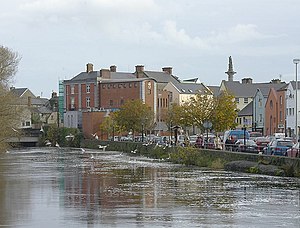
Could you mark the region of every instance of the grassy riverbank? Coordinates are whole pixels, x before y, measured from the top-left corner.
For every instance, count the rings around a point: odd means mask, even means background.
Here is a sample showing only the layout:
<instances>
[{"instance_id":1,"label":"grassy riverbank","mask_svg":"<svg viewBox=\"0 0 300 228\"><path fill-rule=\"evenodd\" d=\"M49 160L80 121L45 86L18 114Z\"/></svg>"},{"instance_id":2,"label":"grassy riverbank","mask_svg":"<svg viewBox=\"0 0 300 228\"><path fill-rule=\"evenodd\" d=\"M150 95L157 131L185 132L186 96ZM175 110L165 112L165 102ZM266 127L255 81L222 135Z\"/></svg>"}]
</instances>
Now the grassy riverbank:
<instances>
[{"instance_id":1,"label":"grassy riverbank","mask_svg":"<svg viewBox=\"0 0 300 228\"><path fill-rule=\"evenodd\" d=\"M276 156L269 156L236 152L232 152L217 150L210 150L193 148L187 147L188 148L178 147L161 147L153 145L144 145L140 143L128 142L118 142L90 140L86 140L82 142L82 147L98 149L98 145L108 145L107 150L121 151L132 154L134 156L145 156L175 163L183 164L188 166L193 165L201 167L208 167L214 169L223 169L227 170L270 175L279 176L300 177L300 159Z\"/></svg>"}]
</instances>

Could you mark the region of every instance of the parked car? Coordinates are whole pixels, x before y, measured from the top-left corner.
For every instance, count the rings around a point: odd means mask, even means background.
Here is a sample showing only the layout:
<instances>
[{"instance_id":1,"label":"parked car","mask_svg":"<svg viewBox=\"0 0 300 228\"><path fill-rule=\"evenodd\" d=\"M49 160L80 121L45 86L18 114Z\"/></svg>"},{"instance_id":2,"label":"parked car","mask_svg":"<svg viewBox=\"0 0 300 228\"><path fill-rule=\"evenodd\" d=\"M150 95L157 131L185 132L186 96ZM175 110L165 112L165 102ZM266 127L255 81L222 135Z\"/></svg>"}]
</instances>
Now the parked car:
<instances>
[{"instance_id":1,"label":"parked car","mask_svg":"<svg viewBox=\"0 0 300 228\"><path fill-rule=\"evenodd\" d=\"M270 138L266 137L258 137L254 139L254 140L257 145L259 151L262 152L265 147L270 143Z\"/></svg>"},{"instance_id":2,"label":"parked car","mask_svg":"<svg viewBox=\"0 0 300 228\"><path fill-rule=\"evenodd\" d=\"M259 153L258 147L254 140L248 139L240 139L238 140L237 140L235 144L236 144L236 151L242 152L255 153Z\"/></svg>"},{"instance_id":3,"label":"parked car","mask_svg":"<svg viewBox=\"0 0 300 228\"><path fill-rule=\"evenodd\" d=\"M272 140L263 150L263 153L269 155L287 156L287 150L293 146L293 141L289 140L281 139L274 139L276 140Z\"/></svg>"},{"instance_id":4,"label":"parked car","mask_svg":"<svg viewBox=\"0 0 300 228\"><path fill-rule=\"evenodd\" d=\"M236 146L235 144L238 139L249 139L250 135L248 131L240 130L229 130L224 133L224 135L223 140L225 145L225 149L228 150L232 151L236 150Z\"/></svg>"},{"instance_id":5,"label":"parked car","mask_svg":"<svg viewBox=\"0 0 300 228\"><path fill-rule=\"evenodd\" d=\"M255 140L255 138L260 137L262 137L262 133L260 132L250 132L250 139Z\"/></svg>"},{"instance_id":6,"label":"parked car","mask_svg":"<svg viewBox=\"0 0 300 228\"><path fill-rule=\"evenodd\" d=\"M300 157L300 153L298 152L300 152L300 148L298 147L300 147L300 143L299 142L295 144L294 143L293 147L288 149L287 152L287 156L290 157L298 157L298 158Z\"/></svg>"},{"instance_id":7,"label":"parked car","mask_svg":"<svg viewBox=\"0 0 300 228\"><path fill-rule=\"evenodd\" d=\"M198 136L199 135L192 135L190 136L189 137L189 142L190 146L195 146Z\"/></svg>"}]
</instances>

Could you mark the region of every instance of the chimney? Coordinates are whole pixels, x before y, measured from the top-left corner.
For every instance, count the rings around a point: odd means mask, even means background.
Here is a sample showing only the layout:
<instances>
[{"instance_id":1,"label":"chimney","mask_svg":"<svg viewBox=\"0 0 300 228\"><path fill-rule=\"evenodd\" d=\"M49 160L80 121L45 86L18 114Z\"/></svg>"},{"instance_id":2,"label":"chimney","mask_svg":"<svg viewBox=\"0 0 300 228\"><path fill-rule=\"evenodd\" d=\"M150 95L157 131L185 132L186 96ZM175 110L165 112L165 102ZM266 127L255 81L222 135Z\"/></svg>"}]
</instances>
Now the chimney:
<instances>
[{"instance_id":1,"label":"chimney","mask_svg":"<svg viewBox=\"0 0 300 228\"><path fill-rule=\"evenodd\" d=\"M117 67L115 65L111 65L110 68L111 73L112 72L116 72Z\"/></svg>"},{"instance_id":2,"label":"chimney","mask_svg":"<svg viewBox=\"0 0 300 228\"><path fill-rule=\"evenodd\" d=\"M51 98L52 97L53 98L57 97L57 93L53 91L52 94Z\"/></svg>"},{"instance_id":3,"label":"chimney","mask_svg":"<svg viewBox=\"0 0 300 228\"><path fill-rule=\"evenodd\" d=\"M32 104L32 101L30 95L28 98L28 101L27 104L29 108Z\"/></svg>"},{"instance_id":4,"label":"chimney","mask_svg":"<svg viewBox=\"0 0 300 228\"><path fill-rule=\"evenodd\" d=\"M162 71L167 73L171 75L172 75L172 67L164 67L163 66Z\"/></svg>"},{"instance_id":5,"label":"chimney","mask_svg":"<svg viewBox=\"0 0 300 228\"><path fill-rule=\"evenodd\" d=\"M142 65L136 65L135 68L136 68L136 72L135 72L137 76L137 78L143 78L144 74L143 75L144 70L144 66Z\"/></svg>"},{"instance_id":6,"label":"chimney","mask_svg":"<svg viewBox=\"0 0 300 228\"><path fill-rule=\"evenodd\" d=\"M88 63L87 65L86 63L86 72L89 73L93 71L93 64L92 63Z\"/></svg>"},{"instance_id":7,"label":"chimney","mask_svg":"<svg viewBox=\"0 0 300 228\"><path fill-rule=\"evenodd\" d=\"M110 75L110 70L108 69L101 69L100 72L100 77L104 78L105 79L110 79L111 78Z\"/></svg>"},{"instance_id":8,"label":"chimney","mask_svg":"<svg viewBox=\"0 0 300 228\"><path fill-rule=\"evenodd\" d=\"M271 82L273 84L280 84L281 82L281 80L279 79L272 79Z\"/></svg>"},{"instance_id":9,"label":"chimney","mask_svg":"<svg viewBox=\"0 0 300 228\"><path fill-rule=\"evenodd\" d=\"M242 80L242 84L252 84L252 78L243 78Z\"/></svg>"}]
</instances>

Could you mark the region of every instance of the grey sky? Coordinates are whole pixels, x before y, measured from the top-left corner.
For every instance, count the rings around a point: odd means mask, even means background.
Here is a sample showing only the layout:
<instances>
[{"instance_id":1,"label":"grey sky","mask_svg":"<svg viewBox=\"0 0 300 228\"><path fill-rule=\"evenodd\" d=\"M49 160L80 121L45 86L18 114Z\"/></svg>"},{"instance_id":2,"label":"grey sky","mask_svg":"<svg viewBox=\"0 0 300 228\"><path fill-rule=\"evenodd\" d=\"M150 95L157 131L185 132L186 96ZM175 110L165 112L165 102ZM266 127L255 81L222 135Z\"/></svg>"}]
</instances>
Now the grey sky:
<instances>
[{"instance_id":1,"label":"grey sky","mask_svg":"<svg viewBox=\"0 0 300 228\"><path fill-rule=\"evenodd\" d=\"M146 70L161 70L162 66L173 66L173 73L183 79L198 77L205 85L220 85L221 80L226 79L225 71L227 70L229 55L233 58L234 70L236 71L235 80L239 80L245 77L252 77L254 82L264 82L269 81L282 75L282 80L287 82L295 78L293 58L300 58L300 0L160 0L14 0L6 1L2 0L0 18L0 44L11 48L23 57L13 84L18 87L27 87L37 95L50 96L52 90L58 91L58 79L69 79L85 69L85 64L89 62L94 63L94 69L108 68L113 64L117 66L117 70L122 72L127 71L133 72L136 64L143 64Z\"/></svg>"}]
</instances>

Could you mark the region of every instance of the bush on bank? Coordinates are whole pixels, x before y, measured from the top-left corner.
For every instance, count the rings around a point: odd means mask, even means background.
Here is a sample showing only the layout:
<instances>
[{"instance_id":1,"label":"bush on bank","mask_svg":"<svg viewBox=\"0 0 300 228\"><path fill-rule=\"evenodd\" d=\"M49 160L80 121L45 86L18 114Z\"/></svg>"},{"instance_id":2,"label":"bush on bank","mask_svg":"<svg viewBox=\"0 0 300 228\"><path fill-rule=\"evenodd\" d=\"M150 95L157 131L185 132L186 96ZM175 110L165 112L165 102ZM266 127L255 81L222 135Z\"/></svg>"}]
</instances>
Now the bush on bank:
<instances>
[{"instance_id":1,"label":"bush on bank","mask_svg":"<svg viewBox=\"0 0 300 228\"><path fill-rule=\"evenodd\" d=\"M99 145L108 145L107 150L120 151L134 154L168 161L189 166L207 167L214 169L223 169L227 170L270 175L279 176L300 177L300 159L294 158L275 156L270 156L237 152L233 152L218 150L210 150L187 147L167 147L152 145L148 145L140 143L130 142L105 141L91 140L84 140L82 143L82 147L97 149Z\"/></svg>"}]
</instances>

